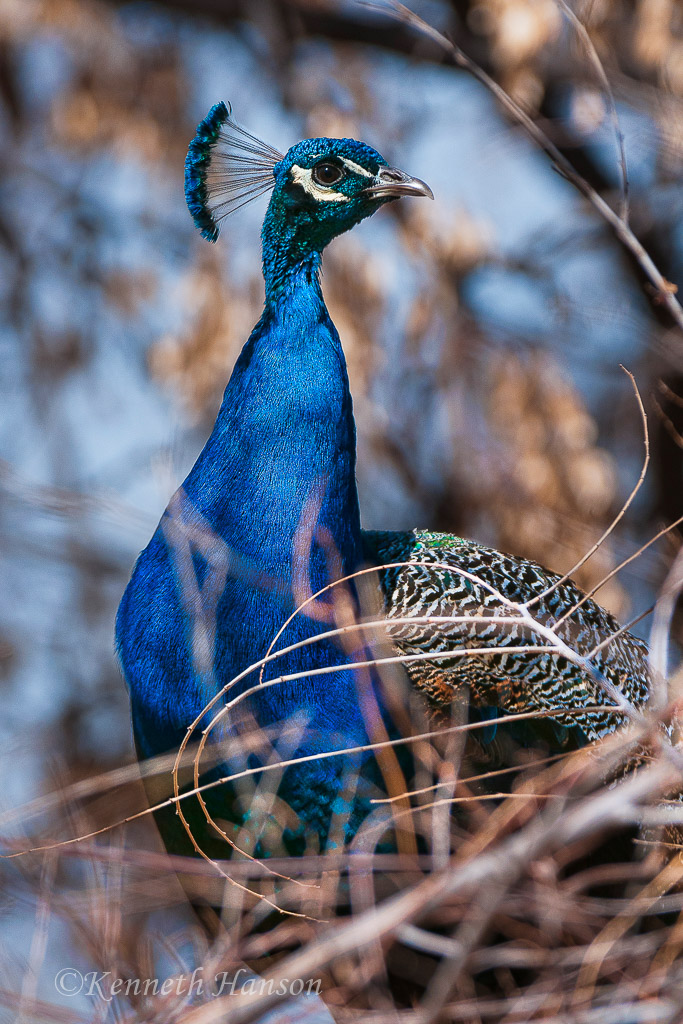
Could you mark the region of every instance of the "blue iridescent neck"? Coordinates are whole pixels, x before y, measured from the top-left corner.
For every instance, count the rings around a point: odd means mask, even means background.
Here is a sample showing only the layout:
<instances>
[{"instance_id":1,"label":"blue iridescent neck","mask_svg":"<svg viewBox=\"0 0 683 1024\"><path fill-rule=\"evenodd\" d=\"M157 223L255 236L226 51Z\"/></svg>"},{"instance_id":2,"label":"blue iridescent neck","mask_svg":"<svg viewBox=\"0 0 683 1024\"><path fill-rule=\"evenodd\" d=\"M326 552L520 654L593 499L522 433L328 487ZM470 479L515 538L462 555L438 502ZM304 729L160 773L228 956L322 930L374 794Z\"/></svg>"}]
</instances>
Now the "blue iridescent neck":
<instances>
[{"instance_id":1,"label":"blue iridescent neck","mask_svg":"<svg viewBox=\"0 0 683 1024\"><path fill-rule=\"evenodd\" d=\"M341 343L324 302L319 281L320 251L303 240L271 206L263 228L263 257L266 298L264 312L235 365L212 435L185 483L186 496L234 552L269 577L272 595L259 594L258 602L271 630L280 625L297 594L329 584L330 564L343 573L352 571L362 559L360 519L355 476L356 449L354 420L346 364ZM257 645L247 625L243 631L244 656ZM249 592L253 585L235 586Z\"/></svg>"},{"instance_id":2,"label":"blue iridescent neck","mask_svg":"<svg viewBox=\"0 0 683 1024\"><path fill-rule=\"evenodd\" d=\"M313 296L316 303L323 303L319 282L319 275L323 245L328 239L317 239L311 229L312 225L304 221L302 232L302 224L287 217L276 193L270 203L262 228L262 260L266 297L266 308L276 309L284 299L302 288L310 300Z\"/></svg>"}]
</instances>

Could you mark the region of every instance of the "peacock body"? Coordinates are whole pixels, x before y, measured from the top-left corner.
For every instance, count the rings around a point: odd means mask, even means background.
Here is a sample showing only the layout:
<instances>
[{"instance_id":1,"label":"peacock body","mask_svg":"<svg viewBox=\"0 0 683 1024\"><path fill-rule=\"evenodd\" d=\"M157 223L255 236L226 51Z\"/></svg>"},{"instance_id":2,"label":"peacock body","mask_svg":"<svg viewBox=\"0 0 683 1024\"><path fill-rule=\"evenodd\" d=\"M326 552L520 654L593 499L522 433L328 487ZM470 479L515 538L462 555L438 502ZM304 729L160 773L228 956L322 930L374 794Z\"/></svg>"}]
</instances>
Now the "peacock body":
<instances>
[{"instance_id":1,"label":"peacock body","mask_svg":"<svg viewBox=\"0 0 683 1024\"><path fill-rule=\"evenodd\" d=\"M352 839L383 781L370 755L357 751L344 757L316 757L323 752L362 747L378 735L395 735L391 710L373 672L351 668L368 654L367 646L344 645L336 635L311 642L331 628L305 600L368 565L382 567L373 577L393 650L407 657L408 679L437 717L447 715L456 698L466 692L485 717L495 708L507 713L546 711L565 741L578 745L613 730L622 720L600 682L603 677L638 705L648 700L647 648L577 589L537 565L446 534L365 532L361 528L355 473L355 428L344 351L321 294L319 273L322 249L336 236L399 196L432 196L426 184L390 166L373 148L350 139L312 139L297 144L284 157L235 126L222 103L200 124L186 162L186 195L197 226L214 241L221 217L266 189L273 190L262 230L265 309L236 362L212 433L188 476L168 506L151 541L139 557L117 614L117 646L130 693L136 745L141 759L178 749L193 722L203 730L215 714L203 711L218 693L222 704L248 692L248 700L220 719L221 771L253 765L255 754L231 753L231 742L257 728L267 731L273 757L309 758L286 769L278 785L283 835L271 842L264 820L254 826L254 851L303 850L313 837L321 847L330 841L331 821L342 816L341 840ZM533 604L534 618L593 664L591 669L555 650L527 652L528 646L547 642L523 621L502 623L512 602ZM255 812L223 785L206 795L213 814L243 827ZM187 840L173 812L164 812L162 829L170 849L188 850ZM284 625L276 646L287 651L252 674L238 677L265 656ZM350 764L358 777L353 794L346 783ZM481 652L462 658L458 652L475 644ZM436 616L460 621L433 623L424 619ZM352 603L357 597L353 582L347 589Z\"/></svg>"}]
</instances>

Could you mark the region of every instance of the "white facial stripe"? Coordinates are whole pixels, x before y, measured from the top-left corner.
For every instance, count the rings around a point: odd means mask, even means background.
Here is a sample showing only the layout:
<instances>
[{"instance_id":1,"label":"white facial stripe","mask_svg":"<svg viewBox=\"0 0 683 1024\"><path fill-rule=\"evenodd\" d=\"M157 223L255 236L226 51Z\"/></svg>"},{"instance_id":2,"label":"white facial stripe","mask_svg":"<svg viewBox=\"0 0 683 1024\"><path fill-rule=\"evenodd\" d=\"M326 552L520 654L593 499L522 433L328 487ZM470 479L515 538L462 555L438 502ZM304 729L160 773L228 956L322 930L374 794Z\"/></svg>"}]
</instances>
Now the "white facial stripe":
<instances>
[{"instance_id":1,"label":"white facial stripe","mask_svg":"<svg viewBox=\"0 0 683 1024\"><path fill-rule=\"evenodd\" d=\"M351 172L364 177L371 178L376 176L365 168L349 159L342 157L339 158L345 167Z\"/></svg>"},{"instance_id":2,"label":"white facial stripe","mask_svg":"<svg viewBox=\"0 0 683 1024\"><path fill-rule=\"evenodd\" d=\"M301 167L297 165L293 165L291 169L291 174L293 181L302 186L306 192L317 200L326 201L344 202L349 201L349 197L341 193L320 186L313 181L311 169Z\"/></svg>"}]
</instances>

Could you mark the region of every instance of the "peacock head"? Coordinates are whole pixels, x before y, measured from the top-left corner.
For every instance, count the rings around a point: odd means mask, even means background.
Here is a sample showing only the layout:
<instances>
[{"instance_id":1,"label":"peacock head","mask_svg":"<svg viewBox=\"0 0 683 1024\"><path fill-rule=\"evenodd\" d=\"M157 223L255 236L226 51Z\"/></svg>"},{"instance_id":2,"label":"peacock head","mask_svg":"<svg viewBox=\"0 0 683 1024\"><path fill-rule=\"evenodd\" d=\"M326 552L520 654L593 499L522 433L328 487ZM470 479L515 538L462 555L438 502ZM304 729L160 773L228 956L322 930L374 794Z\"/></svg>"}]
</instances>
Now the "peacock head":
<instances>
[{"instance_id":1,"label":"peacock head","mask_svg":"<svg viewBox=\"0 0 683 1024\"><path fill-rule=\"evenodd\" d=\"M434 196L424 182L388 165L386 160L370 146L352 139L317 138L305 140L292 147L273 169L275 185L269 208L269 215L288 228L292 241L319 252L330 240L372 214L381 206L402 196Z\"/></svg>"},{"instance_id":2,"label":"peacock head","mask_svg":"<svg viewBox=\"0 0 683 1024\"><path fill-rule=\"evenodd\" d=\"M386 203L404 196L433 196L428 184L388 165L381 155L368 145L351 139L316 138L299 142L284 155L251 135L232 121L230 107L219 102L199 125L189 149L185 169L185 193L189 209L203 236L214 242L218 236L220 223L229 213L269 190L273 191L264 225L264 251L269 246L286 244L288 256L296 260L320 251L337 235L347 230Z\"/></svg>"}]
</instances>

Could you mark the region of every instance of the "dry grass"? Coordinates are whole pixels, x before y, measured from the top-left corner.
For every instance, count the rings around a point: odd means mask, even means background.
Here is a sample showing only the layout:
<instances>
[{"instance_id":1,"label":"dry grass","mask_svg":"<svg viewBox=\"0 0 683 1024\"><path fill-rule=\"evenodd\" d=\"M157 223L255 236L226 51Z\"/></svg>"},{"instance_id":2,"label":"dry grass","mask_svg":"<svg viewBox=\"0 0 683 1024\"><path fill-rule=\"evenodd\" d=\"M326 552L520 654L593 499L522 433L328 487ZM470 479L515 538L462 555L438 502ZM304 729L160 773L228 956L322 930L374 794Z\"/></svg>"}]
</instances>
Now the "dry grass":
<instances>
[{"instance_id":1,"label":"dry grass","mask_svg":"<svg viewBox=\"0 0 683 1024\"><path fill-rule=\"evenodd\" d=\"M23 985L1 997L24 1020L80 1020L38 999L35 988L51 919L64 921L82 958L124 983L160 976L159 960L166 959L166 973L183 980L166 996L117 995L117 1019L134 1021L255 1022L276 1003L282 979L314 979L335 1020L343 1021L600 1021L678 1021L682 995L683 854L657 838L683 824L683 807L666 797L682 789L683 755L675 743L676 678L648 708L636 708L611 687L605 695L629 722L617 735L582 751L548 758L542 751L520 750L513 764L500 768L481 766L482 749L470 741L486 723L431 726L413 700L409 735L369 744L377 756L406 743L415 753L414 779L403 779L390 797L378 797L351 847L259 861L250 854L257 836L244 827L233 840L205 803L207 791L229 780L238 798L259 809L258 828L291 825L291 813L276 796L283 768L305 759L282 757L282 750L295 746L305 725L295 720L224 743L211 737L252 691L235 689L250 674L257 688L280 685L285 677L262 681L258 672L301 644L277 649L279 633L266 656L220 691L190 728L179 753L143 764L143 773L173 786L162 806L176 805L200 859L171 858L149 848L150 834L138 826L149 817L132 767L68 787L0 820L12 861L14 891L35 902L35 935ZM541 640L541 646L592 669L528 609L501 596L500 629L524 622ZM190 1000L186 993L193 977L214 978L248 965L258 973L258 987ZM223 908L211 945L198 924L158 924L184 902L176 874L194 901ZM327 630L327 636L378 636L385 628L381 619L348 622L348 607L322 594L309 596L301 608L343 609L344 623ZM211 831L232 847L230 861L206 854L182 812L197 794ZM675 565L655 615L653 651L661 649L682 579ZM210 765L243 763L248 753L256 753L263 767L245 767L204 785L202 775ZM367 662L379 671L407 659L380 653ZM649 753L637 771L620 778L620 769L646 748ZM464 617L425 617L438 630ZM377 847L390 833L399 852L383 853ZM292 1003L280 1019L307 1019ZM94 994L96 1012L112 1009ZM460 656L477 656L476 642ZM350 768L347 789L357 784Z\"/></svg>"}]
</instances>

